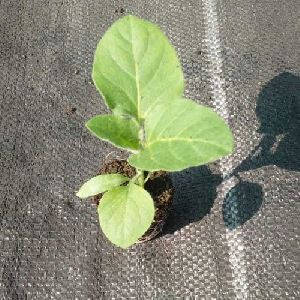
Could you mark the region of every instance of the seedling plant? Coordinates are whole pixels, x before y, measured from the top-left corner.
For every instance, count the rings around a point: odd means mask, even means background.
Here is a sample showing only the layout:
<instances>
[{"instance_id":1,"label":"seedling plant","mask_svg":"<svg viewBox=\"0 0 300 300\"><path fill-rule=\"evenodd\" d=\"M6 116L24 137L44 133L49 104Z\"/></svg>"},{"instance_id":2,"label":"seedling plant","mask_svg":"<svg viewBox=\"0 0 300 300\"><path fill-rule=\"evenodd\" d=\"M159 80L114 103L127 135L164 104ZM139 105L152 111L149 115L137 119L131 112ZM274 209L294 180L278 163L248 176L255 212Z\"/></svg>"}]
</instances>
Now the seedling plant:
<instances>
[{"instance_id":1,"label":"seedling plant","mask_svg":"<svg viewBox=\"0 0 300 300\"><path fill-rule=\"evenodd\" d=\"M177 54L167 38L156 25L133 16L125 16L114 23L107 31L98 45L95 53L92 76L96 87L101 94L107 106L111 110L111 114L98 115L89 120L86 125L89 131L98 138L130 152L128 163L136 169L136 174L132 179L119 174L105 174L94 177L83 184L77 194L81 199L99 194L103 194L97 209L101 228L108 239L114 244L122 248L127 248L137 242L150 226L154 218L155 206L150 194L144 188L145 183L153 172L162 170L172 172L208 163L230 154L233 149L233 140L231 132L226 123L210 108L184 98L184 79L182 69Z\"/></svg>"}]
</instances>

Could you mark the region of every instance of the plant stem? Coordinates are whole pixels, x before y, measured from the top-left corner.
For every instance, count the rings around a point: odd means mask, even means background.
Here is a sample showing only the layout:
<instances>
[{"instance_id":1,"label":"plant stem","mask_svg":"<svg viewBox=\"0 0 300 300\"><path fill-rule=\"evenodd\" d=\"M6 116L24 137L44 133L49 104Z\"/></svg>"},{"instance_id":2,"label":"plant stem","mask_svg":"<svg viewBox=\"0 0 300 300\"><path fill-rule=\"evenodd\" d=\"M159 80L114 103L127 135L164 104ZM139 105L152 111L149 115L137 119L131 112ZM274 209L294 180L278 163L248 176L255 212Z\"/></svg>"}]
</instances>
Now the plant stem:
<instances>
[{"instance_id":1,"label":"plant stem","mask_svg":"<svg viewBox=\"0 0 300 300\"><path fill-rule=\"evenodd\" d=\"M148 172L148 174L144 181L145 184L147 181L148 181L152 174L152 172Z\"/></svg>"},{"instance_id":2,"label":"plant stem","mask_svg":"<svg viewBox=\"0 0 300 300\"><path fill-rule=\"evenodd\" d=\"M144 171L140 171L140 176L138 178L138 182L141 187L144 188Z\"/></svg>"},{"instance_id":3,"label":"plant stem","mask_svg":"<svg viewBox=\"0 0 300 300\"><path fill-rule=\"evenodd\" d=\"M131 182L135 183L136 184L137 184L143 188L144 188L145 179L144 172L145 171L140 170L136 170L136 174L131 180Z\"/></svg>"}]
</instances>

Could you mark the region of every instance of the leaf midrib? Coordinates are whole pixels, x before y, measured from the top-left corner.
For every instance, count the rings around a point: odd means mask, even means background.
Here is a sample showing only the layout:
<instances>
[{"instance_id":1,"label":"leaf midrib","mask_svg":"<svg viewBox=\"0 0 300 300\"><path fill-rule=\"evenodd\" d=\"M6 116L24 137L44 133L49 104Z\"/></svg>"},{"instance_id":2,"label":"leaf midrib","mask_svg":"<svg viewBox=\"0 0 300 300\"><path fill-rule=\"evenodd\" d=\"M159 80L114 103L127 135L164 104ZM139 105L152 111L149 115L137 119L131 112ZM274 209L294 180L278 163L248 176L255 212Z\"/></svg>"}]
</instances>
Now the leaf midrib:
<instances>
[{"instance_id":1,"label":"leaf midrib","mask_svg":"<svg viewBox=\"0 0 300 300\"><path fill-rule=\"evenodd\" d=\"M131 45L132 53L134 61L135 79L137 91L137 118L139 125L141 122L141 95L140 91L139 74L137 61L136 54L134 49L133 40L133 29L132 20L133 19L129 18L130 28L131 41Z\"/></svg>"},{"instance_id":2,"label":"leaf midrib","mask_svg":"<svg viewBox=\"0 0 300 300\"><path fill-rule=\"evenodd\" d=\"M226 150L227 148L221 145L207 141L202 139L196 138L195 139L191 138L175 137L173 138L161 138L158 140L156 140L147 144L146 146L149 147L155 144L162 142L172 142L182 141L192 143L196 142L200 142L206 144L212 145L222 149Z\"/></svg>"}]
</instances>

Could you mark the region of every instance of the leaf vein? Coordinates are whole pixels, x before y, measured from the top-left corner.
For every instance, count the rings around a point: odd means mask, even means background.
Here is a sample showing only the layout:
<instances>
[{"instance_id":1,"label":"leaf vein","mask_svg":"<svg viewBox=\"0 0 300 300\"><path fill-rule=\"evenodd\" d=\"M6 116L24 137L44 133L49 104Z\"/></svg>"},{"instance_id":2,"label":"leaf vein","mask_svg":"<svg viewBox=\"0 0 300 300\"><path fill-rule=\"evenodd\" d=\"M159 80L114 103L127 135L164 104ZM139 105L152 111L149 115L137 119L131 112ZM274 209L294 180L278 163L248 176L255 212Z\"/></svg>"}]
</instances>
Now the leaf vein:
<instances>
[{"instance_id":1,"label":"leaf vein","mask_svg":"<svg viewBox=\"0 0 300 300\"><path fill-rule=\"evenodd\" d=\"M163 49L162 54L158 68L156 69L152 76L148 81L146 85L144 86L144 90L146 90L146 89L152 82L160 70L160 67L161 69L163 59L166 53L165 49L166 43L163 43Z\"/></svg>"},{"instance_id":2,"label":"leaf vein","mask_svg":"<svg viewBox=\"0 0 300 300\"><path fill-rule=\"evenodd\" d=\"M133 78L135 81L135 78L133 74L132 74L128 71L122 66L118 63L116 59L115 59L110 51L108 51L109 54L111 58L118 68L126 74Z\"/></svg>"},{"instance_id":3,"label":"leaf vein","mask_svg":"<svg viewBox=\"0 0 300 300\"><path fill-rule=\"evenodd\" d=\"M193 144L196 142L200 142L200 143L212 145L222 149L224 149L224 147L221 147L223 146L209 141L197 138L195 139L189 138L185 138L179 137L181 138L172 137L174 138L164 138L160 139L148 144L148 148L149 147L157 143L164 142L181 141L187 142Z\"/></svg>"},{"instance_id":4,"label":"leaf vein","mask_svg":"<svg viewBox=\"0 0 300 300\"><path fill-rule=\"evenodd\" d=\"M114 82L102 72L101 75L108 81L113 85L119 89L124 92L124 93L128 98L134 106L136 109L137 107L135 101L130 97L125 89L116 83Z\"/></svg>"},{"instance_id":5,"label":"leaf vein","mask_svg":"<svg viewBox=\"0 0 300 300\"><path fill-rule=\"evenodd\" d=\"M189 110L189 107L186 108L186 109L182 111L174 118L166 125L163 127L165 127L159 134L156 138L157 139L159 139L166 130L169 129L170 125L174 123L176 121Z\"/></svg>"}]
</instances>

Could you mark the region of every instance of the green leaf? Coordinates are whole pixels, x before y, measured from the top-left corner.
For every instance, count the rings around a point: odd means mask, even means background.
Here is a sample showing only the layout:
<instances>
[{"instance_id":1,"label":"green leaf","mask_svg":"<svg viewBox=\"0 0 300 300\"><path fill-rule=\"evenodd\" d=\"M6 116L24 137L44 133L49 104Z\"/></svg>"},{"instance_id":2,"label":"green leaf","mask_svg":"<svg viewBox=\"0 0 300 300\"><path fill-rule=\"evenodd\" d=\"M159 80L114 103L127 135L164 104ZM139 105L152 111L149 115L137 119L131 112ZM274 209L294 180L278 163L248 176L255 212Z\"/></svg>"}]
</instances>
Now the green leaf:
<instances>
[{"instance_id":1,"label":"green leaf","mask_svg":"<svg viewBox=\"0 0 300 300\"><path fill-rule=\"evenodd\" d=\"M95 177L92 178L82 185L82 186L75 196L77 196L81 198L87 198L87 197L96 195L107 191L119 186L120 185L130 180L130 179L122 175L118 174L107 174L105 175L99 175Z\"/></svg>"},{"instance_id":2,"label":"green leaf","mask_svg":"<svg viewBox=\"0 0 300 300\"><path fill-rule=\"evenodd\" d=\"M129 157L129 163L137 168L150 171L160 170L177 171L190 167L206 164L229 154L233 151L233 138L230 130L227 124L211 109L197 104L190 100L179 99L174 101L170 104L162 104L155 107L148 116L145 122L145 127L146 143L145 148L138 153Z\"/></svg>"},{"instance_id":3,"label":"green leaf","mask_svg":"<svg viewBox=\"0 0 300 300\"><path fill-rule=\"evenodd\" d=\"M184 89L183 75L180 64L175 51L165 35L161 31L158 26L133 16L125 16L113 24L107 31L98 45L95 53L93 69L93 79L97 88L101 93L110 109L117 114L129 114L139 120L143 119L156 103L163 101L168 101L182 96Z\"/></svg>"},{"instance_id":4,"label":"green leaf","mask_svg":"<svg viewBox=\"0 0 300 300\"><path fill-rule=\"evenodd\" d=\"M108 141L116 146L123 148L131 149L135 150L139 148L139 127L136 121L137 120L125 118L121 116L111 115L101 115L91 118L86 124L86 126L90 131L93 134L97 137L106 141Z\"/></svg>"},{"instance_id":5,"label":"green leaf","mask_svg":"<svg viewBox=\"0 0 300 300\"><path fill-rule=\"evenodd\" d=\"M109 240L116 245L122 248L127 248L135 243L146 231L150 226L154 217L154 203L149 193L141 187L132 183L128 185L116 188L104 194L98 207L99 220L102 230Z\"/></svg>"}]
</instances>

